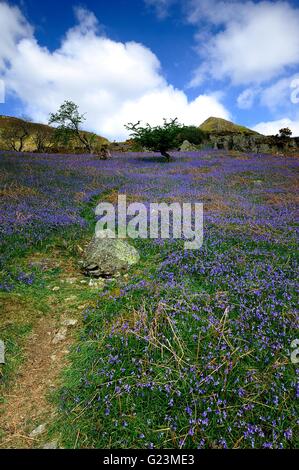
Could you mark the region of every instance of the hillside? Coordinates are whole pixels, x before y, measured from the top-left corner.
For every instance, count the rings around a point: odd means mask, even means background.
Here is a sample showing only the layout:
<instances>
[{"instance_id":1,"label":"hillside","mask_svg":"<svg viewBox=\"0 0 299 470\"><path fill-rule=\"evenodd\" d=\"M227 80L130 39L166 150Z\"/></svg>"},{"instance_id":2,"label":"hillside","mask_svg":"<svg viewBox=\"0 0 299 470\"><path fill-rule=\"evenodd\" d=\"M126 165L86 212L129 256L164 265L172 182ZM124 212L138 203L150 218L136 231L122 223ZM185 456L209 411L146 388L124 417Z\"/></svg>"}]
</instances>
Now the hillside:
<instances>
[{"instance_id":1,"label":"hillside","mask_svg":"<svg viewBox=\"0 0 299 470\"><path fill-rule=\"evenodd\" d=\"M297 371L291 356L290 338L298 337L297 295L295 278L298 267L294 251L297 246L296 221L298 210L296 199L298 159L280 156L215 152L208 149L183 155L175 151L176 162L168 163L147 153L123 153L102 161L90 155L60 155L50 158L27 154L0 152L0 338L6 345L5 364L0 364L0 448L69 449L181 449L187 451L199 448L265 448L269 445L295 449L297 437L289 431L296 428ZM167 228L151 240L151 224L135 224L133 237L126 240L93 238L96 225L95 210L99 203L117 203L119 192L126 195L128 203L143 203L149 221L152 202L179 203L183 211L174 211ZM193 229L192 219L184 225L184 237L174 239L172 235L188 213L182 205L190 200L204 203L205 223L202 247L191 250L185 249L185 240L199 240ZM140 252L140 261L129 270L121 269L115 258L127 252L126 243ZM94 257L87 266L85 254L95 245ZM109 266L109 275L98 278L99 270ZM132 219L128 216L125 228L132 227ZM137 240L134 235L142 231L143 235ZM189 213L195 218L195 207Z\"/></svg>"},{"instance_id":2,"label":"hillside","mask_svg":"<svg viewBox=\"0 0 299 470\"><path fill-rule=\"evenodd\" d=\"M209 117L199 128L206 133L205 145L206 145L215 149L222 149L228 151L233 150L243 152L247 152L265 154L280 154L291 155L298 154L299 144L299 138L282 138L274 136L265 136L243 126L238 125L223 118Z\"/></svg>"},{"instance_id":3,"label":"hillside","mask_svg":"<svg viewBox=\"0 0 299 470\"><path fill-rule=\"evenodd\" d=\"M69 148L54 148L52 141L54 136L55 128L47 125L33 122L29 122L23 119L17 118L16 117L0 115L0 149L4 150L8 150L7 145L1 136L2 136L3 131L19 125L21 126L25 124L29 132L29 136L26 140L24 146L24 151L32 152L36 150L36 145L34 141L34 136L38 133L44 133L46 136L46 146L50 152L56 151L60 152L67 151L72 153L75 152L80 152L81 147L76 144L72 144ZM96 142L96 147L100 147L104 143L108 143L109 141L103 137L97 135ZM84 134L91 135L91 132L84 131Z\"/></svg>"},{"instance_id":4,"label":"hillside","mask_svg":"<svg viewBox=\"0 0 299 470\"><path fill-rule=\"evenodd\" d=\"M261 135L256 132L250 129L243 126L238 125L230 121L221 118L213 117L209 117L205 122L200 125L201 130L207 133L228 134L232 134L232 133L236 134L251 135Z\"/></svg>"}]
</instances>

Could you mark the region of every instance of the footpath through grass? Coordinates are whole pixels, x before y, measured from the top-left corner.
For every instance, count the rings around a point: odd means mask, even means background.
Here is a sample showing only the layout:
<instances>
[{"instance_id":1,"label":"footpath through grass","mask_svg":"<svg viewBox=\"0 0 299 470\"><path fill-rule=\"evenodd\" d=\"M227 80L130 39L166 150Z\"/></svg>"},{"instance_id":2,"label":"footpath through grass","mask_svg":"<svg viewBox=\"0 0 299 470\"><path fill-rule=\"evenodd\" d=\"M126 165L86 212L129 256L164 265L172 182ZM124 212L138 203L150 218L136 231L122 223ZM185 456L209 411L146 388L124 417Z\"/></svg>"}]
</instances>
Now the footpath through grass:
<instances>
[{"instance_id":1,"label":"footpath through grass","mask_svg":"<svg viewBox=\"0 0 299 470\"><path fill-rule=\"evenodd\" d=\"M29 433L44 421L48 421L51 410L46 401L50 388L55 386L60 369L66 364L66 352L74 336L73 331L69 331L65 341L57 345L53 343L54 335L63 327L63 322L70 318L81 323L81 313L85 306L94 304L98 295L98 288L88 286L89 282L80 272L78 265L78 258L84 244L92 234L94 226L94 217L92 208L95 203L94 199L82 205L82 215L86 221L85 227L77 226L69 226L66 230L58 229L52 235L37 243L30 249L25 246L20 250L20 237L10 237L10 245L9 262L3 267L0 273L2 283L0 295L0 337L5 345L5 364L0 366L0 447L28 447L40 445L38 440L28 438Z\"/></svg>"}]
</instances>

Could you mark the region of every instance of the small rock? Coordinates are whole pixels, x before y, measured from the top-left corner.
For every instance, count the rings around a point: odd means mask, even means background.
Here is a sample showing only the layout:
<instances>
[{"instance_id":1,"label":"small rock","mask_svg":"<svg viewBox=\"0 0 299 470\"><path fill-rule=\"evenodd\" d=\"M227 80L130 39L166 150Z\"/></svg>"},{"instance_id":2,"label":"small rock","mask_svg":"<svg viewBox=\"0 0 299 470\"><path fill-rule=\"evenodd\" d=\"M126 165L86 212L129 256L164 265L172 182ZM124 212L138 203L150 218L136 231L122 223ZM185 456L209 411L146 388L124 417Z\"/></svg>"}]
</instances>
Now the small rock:
<instances>
[{"instance_id":1,"label":"small rock","mask_svg":"<svg viewBox=\"0 0 299 470\"><path fill-rule=\"evenodd\" d=\"M56 441L52 441L47 443L43 446L43 449L57 449L58 445L58 442Z\"/></svg>"},{"instance_id":2,"label":"small rock","mask_svg":"<svg viewBox=\"0 0 299 470\"><path fill-rule=\"evenodd\" d=\"M5 345L3 341L1 339L0 341L0 364L5 364Z\"/></svg>"},{"instance_id":3,"label":"small rock","mask_svg":"<svg viewBox=\"0 0 299 470\"><path fill-rule=\"evenodd\" d=\"M81 310L85 309L86 305L80 305L76 308L79 310Z\"/></svg>"},{"instance_id":4,"label":"small rock","mask_svg":"<svg viewBox=\"0 0 299 470\"><path fill-rule=\"evenodd\" d=\"M96 288L103 288L105 284L104 281L100 280L95 280L91 279L89 282L89 287Z\"/></svg>"},{"instance_id":5,"label":"small rock","mask_svg":"<svg viewBox=\"0 0 299 470\"><path fill-rule=\"evenodd\" d=\"M76 278L68 278L64 280L66 281L65 282L72 285L76 283L78 279Z\"/></svg>"},{"instance_id":6,"label":"small rock","mask_svg":"<svg viewBox=\"0 0 299 470\"><path fill-rule=\"evenodd\" d=\"M52 356L51 354L51 360L54 361L55 361L57 357L54 353Z\"/></svg>"},{"instance_id":7,"label":"small rock","mask_svg":"<svg viewBox=\"0 0 299 470\"><path fill-rule=\"evenodd\" d=\"M54 292L61 290L60 289L60 287L56 286L58 287L55 287L51 290Z\"/></svg>"},{"instance_id":8,"label":"small rock","mask_svg":"<svg viewBox=\"0 0 299 470\"><path fill-rule=\"evenodd\" d=\"M55 344L56 344L65 340L66 338L67 333L67 329L65 326L63 329L62 327L54 337L52 343Z\"/></svg>"},{"instance_id":9,"label":"small rock","mask_svg":"<svg viewBox=\"0 0 299 470\"><path fill-rule=\"evenodd\" d=\"M65 319L62 323L64 326L69 327L75 326L78 322L78 320L74 319Z\"/></svg>"},{"instance_id":10,"label":"small rock","mask_svg":"<svg viewBox=\"0 0 299 470\"><path fill-rule=\"evenodd\" d=\"M77 296L73 295L65 299L66 302L76 301L77 300Z\"/></svg>"},{"instance_id":11,"label":"small rock","mask_svg":"<svg viewBox=\"0 0 299 470\"><path fill-rule=\"evenodd\" d=\"M44 433L46 429L46 425L44 424L42 424L40 425L29 434L30 439L31 438L35 438L39 436Z\"/></svg>"}]
</instances>

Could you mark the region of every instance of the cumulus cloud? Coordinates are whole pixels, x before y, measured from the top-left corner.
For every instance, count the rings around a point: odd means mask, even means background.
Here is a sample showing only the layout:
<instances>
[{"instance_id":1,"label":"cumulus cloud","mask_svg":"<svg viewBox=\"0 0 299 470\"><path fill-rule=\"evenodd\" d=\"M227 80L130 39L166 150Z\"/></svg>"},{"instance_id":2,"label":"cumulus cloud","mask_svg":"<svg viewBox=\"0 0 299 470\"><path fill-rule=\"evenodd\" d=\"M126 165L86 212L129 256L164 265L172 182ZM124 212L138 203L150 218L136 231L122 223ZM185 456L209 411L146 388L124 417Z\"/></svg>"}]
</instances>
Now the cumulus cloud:
<instances>
[{"instance_id":1,"label":"cumulus cloud","mask_svg":"<svg viewBox=\"0 0 299 470\"><path fill-rule=\"evenodd\" d=\"M198 26L199 31L205 28L205 42L202 41L202 33L197 35L198 49L202 62L195 72L191 82L191 86L196 86L209 77L216 79L228 79L235 85L259 84L279 75L299 63L299 9L284 1L271 2L267 1L258 2L246 1L191 0L188 2L187 17L189 22Z\"/></svg>"},{"instance_id":2,"label":"cumulus cloud","mask_svg":"<svg viewBox=\"0 0 299 470\"><path fill-rule=\"evenodd\" d=\"M297 120L292 120L288 118L283 118L275 121L263 122L262 122L253 127L253 130L265 135L274 135L278 134L280 129L287 127L291 129L293 133L293 136L299 136L299 119Z\"/></svg>"},{"instance_id":3,"label":"cumulus cloud","mask_svg":"<svg viewBox=\"0 0 299 470\"><path fill-rule=\"evenodd\" d=\"M5 67L2 73L8 92L12 93L22 101L25 113L35 120L46 123L49 113L55 111L65 99L73 100L80 106L80 110L86 113L87 118L86 127L111 139L122 139L128 136L123 124L140 120L154 124L160 123L163 117L176 117L184 123L198 125L210 115L229 118L229 113L221 103L218 95L200 95L190 103L185 93L168 84L162 74L158 58L144 45L134 42L124 43L113 41L105 36L93 13L80 8L76 9L77 25L67 31L59 49L52 51L40 46L33 34L31 26L27 23L19 10L1 3L2 13L10 17L12 26L7 29L7 46L0 48L0 57L5 57Z\"/></svg>"},{"instance_id":4,"label":"cumulus cloud","mask_svg":"<svg viewBox=\"0 0 299 470\"><path fill-rule=\"evenodd\" d=\"M20 10L16 7L12 7L5 3L0 3L0 72L4 70L6 66L6 62L16 53L16 47L21 38L32 37L33 31L31 27L23 16Z\"/></svg>"}]
</instances>

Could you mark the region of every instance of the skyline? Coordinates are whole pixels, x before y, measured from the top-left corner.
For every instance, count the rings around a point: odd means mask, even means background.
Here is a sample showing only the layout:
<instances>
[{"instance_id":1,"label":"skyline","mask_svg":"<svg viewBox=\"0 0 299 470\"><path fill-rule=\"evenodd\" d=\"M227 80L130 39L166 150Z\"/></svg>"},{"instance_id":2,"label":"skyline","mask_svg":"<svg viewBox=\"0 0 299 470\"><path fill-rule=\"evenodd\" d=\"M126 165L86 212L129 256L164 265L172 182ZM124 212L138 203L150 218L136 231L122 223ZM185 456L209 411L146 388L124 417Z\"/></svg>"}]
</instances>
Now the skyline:
<instances>
[{"instance_id":1,"label":"skyline","mask_svg":"<svg viewBox=\"0 0 299 470\"><path fill-rule=\"evenodd\" d=\"M38 3L33 0L24 0L12 2L0 1L0 78L5 85L5 103L0 104L0 113L20 117L25 115L38 122L47 123L49 113L55 111L66 98L75 101L87 118L85 127L112 140L125 139L128 135L123 124L140 120L156 124L167 118L176 117L186 124L199 125L210 116L221 117L245 125L264 134L276 134L281 127L290 127L294 136L299 134L299 34L299 5L297 1L289 2L274 1L256 2L190 0L139 0L110 2L86 0L83 5L64 0Z\"/></svg>"}]
</instances>

